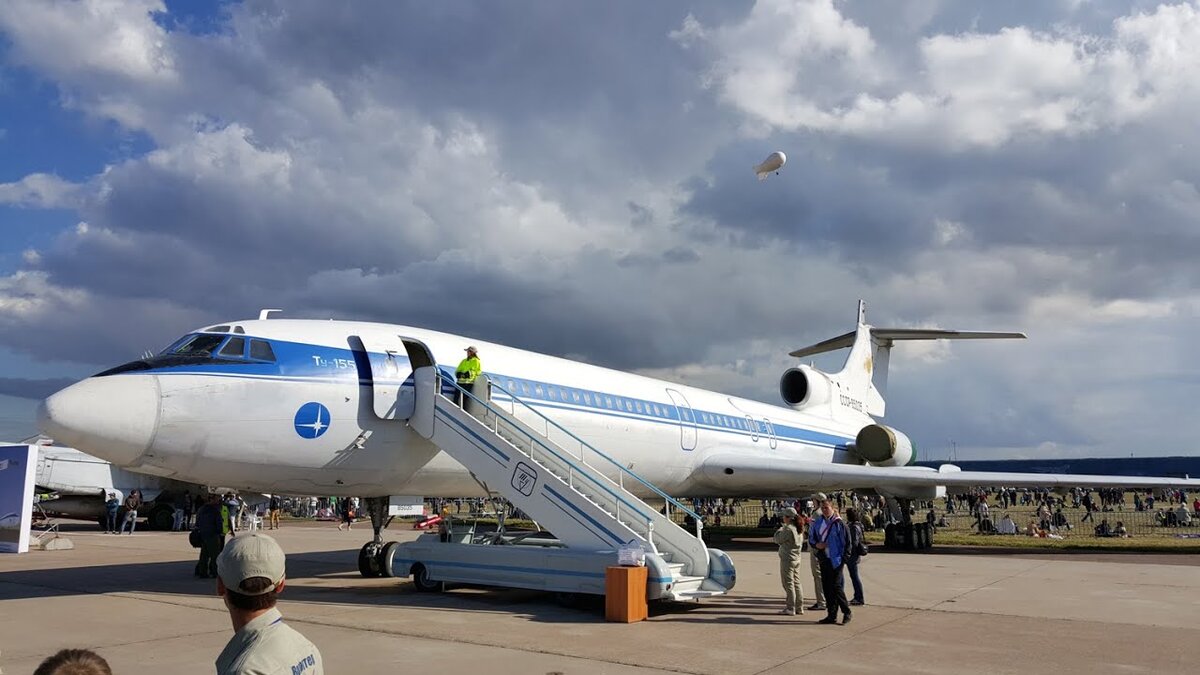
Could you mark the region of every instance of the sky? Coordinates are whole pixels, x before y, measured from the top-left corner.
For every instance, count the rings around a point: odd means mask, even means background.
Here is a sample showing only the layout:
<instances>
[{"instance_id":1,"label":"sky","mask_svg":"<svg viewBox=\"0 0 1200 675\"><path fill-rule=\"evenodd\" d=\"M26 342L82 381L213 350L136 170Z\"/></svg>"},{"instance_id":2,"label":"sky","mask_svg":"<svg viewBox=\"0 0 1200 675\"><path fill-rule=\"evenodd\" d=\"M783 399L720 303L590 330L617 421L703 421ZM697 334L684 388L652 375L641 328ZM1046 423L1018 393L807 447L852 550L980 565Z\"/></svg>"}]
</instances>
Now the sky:
<instances>
[{"instance_id":1,"label":"sky","mask_svg":"<svg viewBox=\"0 0 1200 675\"><path fill-rule=\"evenodd\" d=\"M1200 327L1200 124L1200 3L1075 0L999 3L988 0L680 2L429 2L280 0L208 3L149 0L10 0L0 4L0 385L0 439L32 435L36 400L71 381L164 346L194 328L284 307L287 316L387 321L453 332L775 403L790 350L851 330L860 297L876 326L1025 331L1028 341L900 345L893 352L886 422L909 433L926 457L996 457L1161 455L1192 451L1200 420L1189 412L1200 391L1193 341ZM777 149L789 157L781 173L759 183L750 168ZM817 358L818 367L837 369L844 353Z\"/></svg>"}]
</instances>

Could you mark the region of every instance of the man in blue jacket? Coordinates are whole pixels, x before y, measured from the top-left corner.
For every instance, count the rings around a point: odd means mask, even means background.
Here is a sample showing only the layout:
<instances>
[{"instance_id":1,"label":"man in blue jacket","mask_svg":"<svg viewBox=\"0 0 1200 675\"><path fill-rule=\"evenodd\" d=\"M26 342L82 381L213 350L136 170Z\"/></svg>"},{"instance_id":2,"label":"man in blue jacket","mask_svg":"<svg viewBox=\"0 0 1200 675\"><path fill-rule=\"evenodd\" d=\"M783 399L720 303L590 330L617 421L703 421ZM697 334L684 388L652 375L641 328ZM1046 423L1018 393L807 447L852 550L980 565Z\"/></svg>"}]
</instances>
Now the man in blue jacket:
<instances>
[{"instance_id":1,"label":"man in blue jacket","mask_svg":"<svg viewBox=\"0 0 1200 675\"><path fill-rule=\"evenodd\" d=\"M809 536L810 551L815 551L820 567L821 580L827 605L827 617L817 622L824 624L838 624L837 615L840 607L843 616L842 625L851 622L851 611L844 590L843 570L849 542L848 529L830 499L824 498L820 505L820 514L810 527Z\"/></svg>"}]
</instances>

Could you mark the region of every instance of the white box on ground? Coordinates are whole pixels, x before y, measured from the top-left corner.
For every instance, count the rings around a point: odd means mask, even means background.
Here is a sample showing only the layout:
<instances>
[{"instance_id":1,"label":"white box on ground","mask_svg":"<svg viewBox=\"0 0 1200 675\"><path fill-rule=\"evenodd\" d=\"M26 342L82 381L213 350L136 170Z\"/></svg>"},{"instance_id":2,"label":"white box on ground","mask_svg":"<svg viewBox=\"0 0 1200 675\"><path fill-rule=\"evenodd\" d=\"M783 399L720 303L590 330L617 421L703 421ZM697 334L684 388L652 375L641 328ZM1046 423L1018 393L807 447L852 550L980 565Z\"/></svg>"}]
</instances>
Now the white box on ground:
<instances>
[{"instance_id":1,"label":"white box on ground","mask_svg":"<svg viewBox=\"0 0 1200 675\"><path fill-rule=\"evenodd\" d=\"M391 496L388 509L388 516L425 516L424 497L402 496Z\"/></svg>"}]
</instances>

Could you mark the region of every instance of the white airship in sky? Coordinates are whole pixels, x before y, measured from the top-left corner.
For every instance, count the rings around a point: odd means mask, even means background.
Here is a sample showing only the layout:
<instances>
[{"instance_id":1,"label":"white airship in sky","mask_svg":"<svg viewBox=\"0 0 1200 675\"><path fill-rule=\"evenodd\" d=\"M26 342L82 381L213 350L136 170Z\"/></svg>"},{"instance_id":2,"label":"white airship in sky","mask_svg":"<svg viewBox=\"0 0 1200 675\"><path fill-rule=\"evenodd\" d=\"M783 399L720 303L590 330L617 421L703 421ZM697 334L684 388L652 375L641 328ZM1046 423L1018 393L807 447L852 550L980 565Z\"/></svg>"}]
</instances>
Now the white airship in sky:
<instances>
[{"instance_id":1,"label":"white airship in sky","mask_svg":"<svg viewBox=\"0 0 1200 675\"><path fill-rule=\"evenodd\" d=\"M787 161L786 156L782 151L774 151L762 162L753 168L759 180L765 180L771 172L778 174L779 169L783 167Z\"/></svg>"}]
</instances>

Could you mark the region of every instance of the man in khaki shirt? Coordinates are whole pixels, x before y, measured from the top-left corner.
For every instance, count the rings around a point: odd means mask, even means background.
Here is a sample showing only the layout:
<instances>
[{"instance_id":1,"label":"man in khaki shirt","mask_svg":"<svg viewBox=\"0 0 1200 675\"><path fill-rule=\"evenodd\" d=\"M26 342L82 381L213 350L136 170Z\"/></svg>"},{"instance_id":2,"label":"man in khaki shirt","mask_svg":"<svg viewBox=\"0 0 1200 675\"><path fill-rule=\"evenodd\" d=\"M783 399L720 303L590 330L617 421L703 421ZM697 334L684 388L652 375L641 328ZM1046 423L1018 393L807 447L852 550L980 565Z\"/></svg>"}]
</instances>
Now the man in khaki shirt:
<instances>
[{"instance_id":1,"label":"man in khaki shirt","mask_svg":"<svg viewBox=\"0 0 1200 675\"><path fill-rule=\"evenodd\" d=\"M321 653L309 640L283 622L282 614L275 608L278 595L285 587L285 555L273 538L257 532L239 536L230 542L217 558L217 593L222 597L229 612L235 633L216 660L217 675L324 675Z\"/></svg>"}]
</instances>

